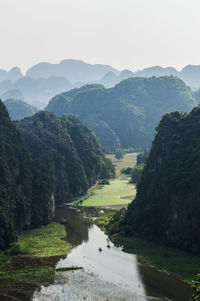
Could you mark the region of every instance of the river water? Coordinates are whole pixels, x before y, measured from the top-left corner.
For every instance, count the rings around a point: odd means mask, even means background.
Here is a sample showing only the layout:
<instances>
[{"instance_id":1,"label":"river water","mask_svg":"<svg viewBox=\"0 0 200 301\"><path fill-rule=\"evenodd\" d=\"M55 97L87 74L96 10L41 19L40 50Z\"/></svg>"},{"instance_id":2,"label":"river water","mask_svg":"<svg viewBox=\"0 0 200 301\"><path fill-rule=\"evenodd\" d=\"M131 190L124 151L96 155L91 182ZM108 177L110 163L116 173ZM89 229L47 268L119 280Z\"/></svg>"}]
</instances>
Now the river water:
<instances>
[{"instance_id":1,"label":"river water","mask_svg":"<svg viewBox=\"0 0 200 301\"><path fill-rule=\"evenodd\" d=\"M56 268L73 267L83 267L83 270L78 270L62 272L56 272L56 276L54 284L47 287L42 286L41 289L36 291L33 296L33 301L48 301L52 300L57 301L136 301L160 300L171 301L188 301L191 294L191 289L186 285L178 280L153 270L140 264L137 259L136 255L123 252L121 248L115 246L110 242L110 248L107 247L107 235L96 226L81 218L79 213L76 210L65 207L58 207L56 212L57 218L67 220L68 240L75 246L65 259L59 261ZM102 247L102 253L97 249Z\"/></svg>"}]
</instances>

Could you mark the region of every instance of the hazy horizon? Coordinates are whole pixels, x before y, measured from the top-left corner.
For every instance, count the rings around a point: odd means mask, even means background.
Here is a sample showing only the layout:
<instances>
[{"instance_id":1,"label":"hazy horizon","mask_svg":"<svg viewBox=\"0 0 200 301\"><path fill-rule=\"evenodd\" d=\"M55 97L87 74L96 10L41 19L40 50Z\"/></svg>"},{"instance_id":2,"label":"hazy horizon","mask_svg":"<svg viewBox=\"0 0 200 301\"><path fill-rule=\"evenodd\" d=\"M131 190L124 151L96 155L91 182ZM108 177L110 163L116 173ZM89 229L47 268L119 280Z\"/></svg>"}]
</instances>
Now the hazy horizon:
<instances>
[{"instance_id":1,"label":"hazy horizon","mask_svg":"<svg viewBox=\"0 0 200 301\"><path fill-rule=\"evenodd\" d=\"M188 65L200 65L200 42L197 35L200 28L200 20L198 15L200 10L200 2L196 0L171 0L106 0L25 0L0 0L0 18L1 22L0 33L1 38L0 57L0 69L9 70L16 65L24 72L33 65L43 62L57 63L64 59L77 59L93 64L108 64L119 70L128 69L135 71L157 65L164 67L172 66L179 70Z\"/></svg>"},{"instance_id":2,"label":"hazy horizon","mask_svg":"<svg viewBox=\"0 0 200 301\"><path fill-rule=\"evenodd\" d=\"M62 58L61 60L53 62L51 61L39 61L34 64L30 65L29 67L25 69L21 68L22 67L18 65L14 65L6 69L7 68L1 68L1 66L0 65L0 70L2 69L8 71L15 67L19 67L22 72L23 75L25 75L26 71L33 66L38 64L41 63L59 64L61 61L66 60L74 60L83 61L83 62L88 64L95 65L101 64L104 65L108 65L118 70L118 71L122 71L126 69L127 69L133 72L141 71L146 68L152 67L156 67L156 66L164 68L169 67L175 68L177 71L181 71L185 66L190 65L199 65L200 67L200 61L199 64L186 64L181 68L177 68L171 65L172 66L168 65L165 66L161 65L154 65L144 66L143 68L139 68L135 70L134 70L130 68L118 68L115 66L108 63L103 63L95 62L97 63L92 63L89 61L84 60L80 58L79 59L75 58Z\"/></svg>"}]
</instances>

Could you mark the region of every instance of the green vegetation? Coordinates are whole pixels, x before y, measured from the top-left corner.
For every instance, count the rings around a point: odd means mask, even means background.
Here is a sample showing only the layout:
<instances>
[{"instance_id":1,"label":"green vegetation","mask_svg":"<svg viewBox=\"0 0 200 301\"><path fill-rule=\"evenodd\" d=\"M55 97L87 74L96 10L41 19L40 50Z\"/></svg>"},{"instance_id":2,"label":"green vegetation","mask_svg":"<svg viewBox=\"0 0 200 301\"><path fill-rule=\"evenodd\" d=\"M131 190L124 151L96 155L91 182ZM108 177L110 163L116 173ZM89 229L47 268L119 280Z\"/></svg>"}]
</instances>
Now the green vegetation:
<instances>
[{"instance_id":1,"label":"green vegetation","mask_svg":"<svg viewBox=\"0 0 200 301\"><path fill-rule=\"evenodd\" d=\"M82 202L82 206L102 206L102 207L106 206L121 205L125 205L131 202L131 200L135 197L136 191L136 189L134 185L132 185L128 184L128 180L114 179L115 180L110 180L110 185L106 185L102 187L98 187L93 190L92 192L92 196L86 199Z\"/></svg>"},{"instance_id":2,"label":"green vegetation","mask_svg":"<svg viewBox=\"0 0 200 301\"><path fill-rule=\"evenodd\" d=\"M142 175L143 170L145 165L146 164L142 163L141 164L136 166L136 167L131 170L130 174L131 178L129 182L130 183L138 184L138 182L139 182Z\"/></svg>"},{"instance_id":3,"label":"green vegetation","mask_svg":"<svg viewBox=\"0 0 200 301\"><path fill-rule=\"evenodd\" d=\"M45 112L40 112L15 123L11 122L4 105L0 100L0 208L0 249L4 249L9 247L10 243L16 240L16 231L47 225L52 219L54 215L55 205L71 201L73 198L86 193L89 187L96 183L96 179L106 179L114 176L114 168L110 160L106 158L96 138L90 130L86 127L81 125L79 121L73 116L66 116L58 117L51 113ZM16 245L11 252L19 252Z\"/></svg>"},{"instance_id":4,"label":"green vegetation","mask_svg":"<svg viewBox=\"0 0 200 301\"><path fill-rule=\"evenodd\" d=\"M55 273L54 267L61 256L65 255L71 250L71 246L68 242L64 240L66 233L64 226L55 222L37 229L24 231L18 235L18 243L14 243L12 247L5 252L0 254L0 280L6 280L6 279L28 283L35 283L37 284L53 282ZM13 250L17 251L18 255ZM1 295L1 289L0 291L0 297Z\"/></svg>"},{"instance_id":5,"label":"green vegetation","mask_svg":"<svg viewBox=\"0 0 200 301\"><path fill-rule=\"evenodd\" d=\"M121 205L125 205L129 204L134 197L135 197L136 191L135 185L130 185L129 180L127 176L121 176L120 172L122 168L129 166L133 167L136 163L136 159L137 155L136 153L128 153L123 156L120 160L116 160L115 154L106 156L111 160L115 167L116 173L116 178L109 181L109 185L105 184L104 181L99 181L99 185L91 191L92 195L84 200L81 205L84 206L93 206L112 207L112 206L116 208ZM106 186L102 186L102 184L105 185Z\"/></svg>"},{"instance_id":6,"label":"green vegetation","mask_svg":"<svg viewBox=\"0 0 200 301\"><path fill-rule=\"evenodd\" d=\"M143 163L146 163L146 161L149 155L149 151L146 150L145 152L141 153L140 152L137 156L137 165L139 165Z\"/></svg>"},{"instance_id":7,"label":"green vegetation","mask_svg":"<svg viewBox=\"0 0 200 301\"><path fill-rule=\"evenodd\" d=\"M110 183L107 179L103 179L99 181L98 184L101 185L109 185Z\"/></svg>"},{"instance_id":8,"label":"green vegetation","mask_svg":"<svg viewBox=\"0 0 200 301\"><path fill-rule=\"evenodd\" d=\"M57 272L61 272L75 270L79 270L84 268L82 267L78 267L72 266L72 267L58 268L56 270Z\"/></svg>"},{"instance_id":9,"label":"green vegetation","mask_svg":"<svg viewBox=\"0 0 200 301\"><path fill-rule=\"evenodd\" d=\"M198 274L195 281L193 281L193 283L194 291L195 291L192 297L192 300L195 301L200 301L200 274Z\"/></svg>"},{"instance_id":10,"label":"green vegetation","mask_svg":"<svg viewBox=\"0 0 200 301\"><path fill-rule=\"evenodd\" d=\"M97 215L98 218L94 220L94 223L100 227L103 231L107 233L107 227L110 222L110 221L115 214L116 214L116 210L108 208L104 209L103 213Z\"/></svg>"},{"instance_id":11,"label":"green vegetation","mask_svg":"<svg viewBox=\"0 0 200 301\"><path fill-rule=\"evenodd\" d=\"M64 240L66 233L64 226L55 222L37 229L24 231L18 235L18 242L21 252L28 254L31 256L36 256L40 257L49 256L59 256L67 253L71 250L71 245Z\"/></svg>"},{"instance_id":12,"label":"green vegetation","mask_svg":"<svg viewBox=\"0 0 200 301\"><path fill-rule=\"evenodd\" d=\"M124 80L115 86L114 88L106 89L101 85L89 85L60 94L51 99L46 109L58 115L69 113L75 114L81 121L94 131L102 146L106 148L109 152L113 152L117 149L121 148L125 149L129 148L133 148L137 150L143 150L149 147L153 139L155 132L155 127L158 123L164 113L179 110L184 112L188 112L197 104L196 99L190 88L185 85L183 81L176 77L172 76L165 76L163 77L154 77L150 78L134 77Z\"/></svg>"},{"instance_id":13,"label":"green vegetation","mask_svg":"<svg viewBox=\"0 0 200 301\"><path fill-rule=\"evenodd\" d=\"M39 283L37 284L44 283L50 283L54 280L55 270L52 268L37 268L35 269L25 269L12 271L8 271L4 272L0 271L0 280L11 279L17 281L24 282Z\"/></svg>"},{"instance_id":14,"label":"green vegetation","mask_svg":"<svg viewBox=\"0 0 200 301\"><path fill-rule=\"evenodd\" d=\"M122 158L123 158L124 154L123 150L121 149L116 149L115 154L115 158L118 160Z\"/></svg>"},{"instance_id":15,"label":"green vegetation","mask_svg":"<svg viewBox=\"0 0 200 301\"><path fill-rule=\"evenodd\" d=\"M129 183L132 183L137 184L139 181L143 171L145 164L146 161L148 157L149 153L146 151L143 153L139 153L137 156L137 164L136 166L132 168L130 167L126 168L122 168L121 173L131 177Z\"/></svg>"},{"instance_id":16,"label":"green vegetation","mask_svg":"<svg viewBox=\"0 0 200 301\"><path fill-rule=\"evenodd\" d=\"M137 194L136 198L129 207L124 220L121 224L121 230L125 232L127 236L133 236L137 234L149 239L159 241L168 245L187 250L196 254L200 253L200 238L199 234L200 224L200 201L200 188L199 184L200 170L200 141L199 137L200 127L200 107L196 107L188 114L182 114L178 112L167 114L163 117L157 129L157 134L153 143L152 148L137 188Z\"/></svg>"},{"instance_id":17,"label":"green vegetation","mask_svg":"<svg viewBox=\"0 0 200 301\"><path fill-rule=\"evenodd\" d=\"M29 116L31 116L38 112L39 110L33 106L30 105L21 100L13 98L9 98L4 101L4 105L5 105L8 111L11 120L19 120Z\"/></svg>"},{"instance_id":18,"label":"green vegetation","mask_svg":"<svg viewBox=\"0 0 200 301\"><path fill-rule=\"evenodd\" d=\"M25 226L26 222L24 217L28 214L30 206L30 195L29 188L31 191L30 178L30 171L29 167L30 161L29 155L24 145L20 132L10 120L8 113L3 103L0 100L0 249L8 247L11 242L15 240L16 233L15 233L13 221L20 226Z\"/></svg>"},{"instance_id":19,"label":"green vegetation","mask_svg":"<svg viewBox=\"0 0 200 301\"><path fill-rule=\"evenodd\" d=\"M133 237L123 237L121 234L112 236L112 241L118 245L123 245L123 250L130 253L138 254L139 261L157 270L174 276L186 282L191 285L193 280L200 269L200 261L198 256L193 256L185 252L178 249L172 248L157 244L141 238Z\"/></svg>"},{"instance_id":20,"label":"green vegetation","mask_svg":"<svg viewBox=\"0 0 200 301\"><path fill-rule=\"evenodd\" d=\"M130 168L134 168L136 164L137 157L137 153L126 153L120 160L116 160L115 156L114 154L110 155L107 155L107 156L112 162L115 167L116 175L116 177L122 176L120 174L122 169Z\"/></svg>"}]
</instances>

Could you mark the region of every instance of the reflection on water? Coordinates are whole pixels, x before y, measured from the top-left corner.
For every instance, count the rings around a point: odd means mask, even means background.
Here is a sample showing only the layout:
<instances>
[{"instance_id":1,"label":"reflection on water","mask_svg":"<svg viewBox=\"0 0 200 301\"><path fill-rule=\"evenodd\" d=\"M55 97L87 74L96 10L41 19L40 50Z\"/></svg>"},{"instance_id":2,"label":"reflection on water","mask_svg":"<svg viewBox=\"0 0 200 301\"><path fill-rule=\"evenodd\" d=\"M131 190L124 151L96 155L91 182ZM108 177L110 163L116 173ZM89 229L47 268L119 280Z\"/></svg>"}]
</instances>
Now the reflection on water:
<instances>
[{"instance_id":1,"label":"reflection on water","mask_svg":"<svg viewBox=\"0 0 200 301\"><path fill-rule=\"evenodd\" d=\"M56 208L55 217L56 220L66 222L67 234L67 239L71 244L76 246L81 244L83 240L84 242L88 241L88 229L90 225L91 227L91 222L90 222L86 219L81 218L79 212L76 210L72 208L60 206Z\"/></svg>"},{"instance_id":2,"label":"reflection on water","mask_svg":"<svg viewBox=\"0 0 200 301\"><path fill-rule=\"evenodd\" d=\"M138 266L136 255L126 253L122 252L120 248L115 247L110 241L110 249L107 248L107 236L94 224L89 230L89 240L83 243L77 247L68 255L66 259L62 260L58 263L58 267L82 266L87 274L93 273L99 279L110 282L118 286L140 295L145 296L145 291L141 280L139 274L137 264ZM100 247L102 248L102 253L97 249Z\"/></svg>"},{"instance_id":3,"label":"reflection on water","mask_svg":"<svg viewBox=\"0 0 200 301\"><path fill-rule=\"evenodd\" d=\"M141 264L139 266L139 272L141 276L146 289L147 295L159 297L163 299L164 296L168 298L169 300L178 301L189 301L192 295L192 291L193 291L189 286L178 279L175 278L167 275L163 273L156 271L149 267Z\"/></svg>"},{"instance_id":4,"label":"reflection on water","mask_svg":"<svg viewBox=\"0 0 200 301\"><path fill-rule=\"evenodd\" d=\"M91 301L101 301L105 300L110 301L135 301L160 300L183 301L188 300L188 287L181 282L143 266L138 263L136 255L123 252L120 248L116 247L110 242L110 248L107 248L107 237L97 226L92 225L80 218L79 214L74 210L67 208L57 208L56 216L67 221L67 229L69 238L76 246L68 256L59 262L57 267L63 267L80 266L84 268L81 270L55 273L59 276L54 284L48 287L42 287L41 291L34 292L33 301L48 301L52 300L67 301L80 301L84 300ZM97 249L102 247L102 253Z\"/></svg>"}]
</instances>

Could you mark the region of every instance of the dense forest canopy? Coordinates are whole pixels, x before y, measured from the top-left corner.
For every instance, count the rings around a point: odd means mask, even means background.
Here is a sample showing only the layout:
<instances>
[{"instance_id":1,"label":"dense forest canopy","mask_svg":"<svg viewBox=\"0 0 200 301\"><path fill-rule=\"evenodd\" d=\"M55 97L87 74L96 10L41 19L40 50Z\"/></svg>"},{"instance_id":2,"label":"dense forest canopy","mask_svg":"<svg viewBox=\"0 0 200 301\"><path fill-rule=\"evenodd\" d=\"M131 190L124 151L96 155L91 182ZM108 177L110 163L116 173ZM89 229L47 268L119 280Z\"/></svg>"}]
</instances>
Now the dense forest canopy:
<instances>
[{"instance_id":1,"label":"dense forest canopy","mask_svg":"<svg viewBox=\"0 0 200 301\"><path fill-rule=\"evenodd\" d=\"M129 207L121 226L129 236L138 234L148 238L162 242L166 244L188 250L197 253L200 251L200 188L199 184L200 174L200 107L196 107L188 114L183 114L179 112L175 112L165 115L160 122L157 128L157 133L152 145L151 151L143 171L138 187L136 198Z\"/></svg>"},{"instance_id":2,"label":"dense forest canopy","mask_svg":"<svg viewBox=\"0 0 200 301\"><path fill-rule=\"evenodd\" d=\"M26 118L13 124L4 105L0 100L0 248L8 247L9 243L15 239L15 229L19 230L44 225L51 221L54 215L55 204L68 202L76 196L86 193L87 189L99 178L108 178L114 175L114 169L110 160L105 157L100 146L92 132L86 127L81 124L73 115L58 117L52 113L44 112L40 112L31 117Z\"/></svg>"},{"instance_id":3,"label":"dense forest canopy","mask_svg":"<svg viewBox=\"0 0 200 301\"><path fill-rule=\"evenodd\" d=\"M118 148L128 148L133 147L137 150L143 150L150 146L154 136L155 128L163 114L175 110L186 112L190 111L196 104L196 100L189 87L186 86L183 81L173 76L165 76L163 77L141 78L137 77L127 79L121 82L113 88L106 89L101 85L87 85L79 89L75 89L65 93L55 96L49 103L46 109L59 115L66 113L73 113L86 125L94 131L100 142L108 151L113 151Z\"/></svg>"}]
</instances>

